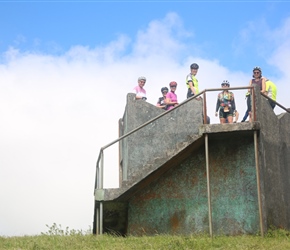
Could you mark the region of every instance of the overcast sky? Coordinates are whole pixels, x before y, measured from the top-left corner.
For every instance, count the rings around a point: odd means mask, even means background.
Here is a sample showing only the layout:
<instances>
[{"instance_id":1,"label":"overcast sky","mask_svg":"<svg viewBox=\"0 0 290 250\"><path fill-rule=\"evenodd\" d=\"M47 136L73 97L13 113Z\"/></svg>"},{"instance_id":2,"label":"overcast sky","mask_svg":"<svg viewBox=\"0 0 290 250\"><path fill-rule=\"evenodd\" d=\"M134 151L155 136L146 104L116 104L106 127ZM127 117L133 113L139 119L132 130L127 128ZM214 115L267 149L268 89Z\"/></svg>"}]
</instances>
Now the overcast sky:
<instances>
[{"instance_id":1,"label":"overcast sky","mask_svg":"<svg viewBox=\"0 0 290 250\"><path fill-rule=\"evenodd\" d=\"M154 105L161 94L160 89L171 81L177 81L177 93L179 102L184 101L186 96L185 78L189 71L189 65L195 61L201 66L197 76L200 84L200 90L219 87L222 81L227 79L233 87L249 85L254 65L262 67L263 75L275 82L278 88L277 102L289 108L290 56L290 3L286 1L185 1L144 1L140 2L120 1L12 1L0 1L0 118L0 235L32 235L47 231L46 225L59 224L64 228L87 230L92 225L93 217L95 167L100 148L118 138L118 119L123 116L127 95L137 84L137 78L142 75L147 77L146 87L148 102ZM117 187L118 173L117 163L108 165L105 180L106 187ZM245 91L236 91L236 105L242 116L246 110ZM213 123L219 122L214 117L216 94L208 96L208 111ZM115 158L106 151L104 157ZM275 113L280 114L282 109L276 108Z\"/></svg>"}]
</instances>

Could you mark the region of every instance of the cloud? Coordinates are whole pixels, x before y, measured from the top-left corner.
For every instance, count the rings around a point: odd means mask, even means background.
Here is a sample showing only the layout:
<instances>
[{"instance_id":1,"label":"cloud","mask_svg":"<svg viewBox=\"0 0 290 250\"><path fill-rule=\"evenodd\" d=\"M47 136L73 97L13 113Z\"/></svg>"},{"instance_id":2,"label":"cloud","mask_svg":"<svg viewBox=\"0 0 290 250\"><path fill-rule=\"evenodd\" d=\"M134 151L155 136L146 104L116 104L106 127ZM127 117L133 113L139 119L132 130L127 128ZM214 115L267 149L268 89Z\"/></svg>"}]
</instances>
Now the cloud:
<instances>
[{"instance_id":1,"label":"cloud","mask_svg":"<svg viewBox=\"0 0 290 250\"><path fill-rule=\"evenodd\" d=\"M0 235L39 234L47 229L44 225L60 224L64 227L86 230L93 220L93 193L96 162L100 148L118 137L118 119L122 117L126 102L126 96L137 84L137 78L144 74L148 80L145 85L148 95L148 102L155 105L159 96L161 87L166 86L173 80L178 82L177 94L180 102L185 100L187 90L184 77L189 73L189 65L195 61L201 66L198 75L200 90L219 87L221 82L226 79L234 86L246 86L250 77L248 73L233 71L216 59L206 59L193 56L195 52L185 53L193 45L185 40L192 39L193 35L184 30L182 20L174 13L169 13L164 19L152 21L143 29L136 32L136 38L122 34L115 40L106 45L90 48L82 45L72 46L70 50L58 56L37 52L21 51L11 46L3 56L5 60L0 66L0 115L1 119L0 128L1 143L0 148L0 190L1 203L6 205L0 208L1 220ZM284 79L274 79L278 82L289 80L287 69L289 55L287 45L289 39L289 20L275 34L284 41L270 58L284 74ZM113 167L107 169L105 179L106 187L117 186L118 180L118 167L117 160L105 151L105 165L109 158L113 158ZM214 116L214 112L217 92L207 95L209 114L214 122L219 122ZM245 91L236 91L237 106L241 116L247 107L244 98ZM283 91L278 97L283 96Z\"/></svg>"},{"instance_id":2,"label":"cloud","mask_svg":"<svg viewBox=\"0 0 290 250\"><path fill-rule=\"evenodd\" d=\"M173 13L169 13L163 20L155 20L150 22L146 30L140 30L137 35L136 43L134 46L134 51L133 55L141 56L146 58L153 54L157 54L167 58L168 57L175 58L179 54L185 49L184 45L180 41L184 38L192 35L184 30L182 22L180 18L177 14Z\"/></svg>"}]
</instances>

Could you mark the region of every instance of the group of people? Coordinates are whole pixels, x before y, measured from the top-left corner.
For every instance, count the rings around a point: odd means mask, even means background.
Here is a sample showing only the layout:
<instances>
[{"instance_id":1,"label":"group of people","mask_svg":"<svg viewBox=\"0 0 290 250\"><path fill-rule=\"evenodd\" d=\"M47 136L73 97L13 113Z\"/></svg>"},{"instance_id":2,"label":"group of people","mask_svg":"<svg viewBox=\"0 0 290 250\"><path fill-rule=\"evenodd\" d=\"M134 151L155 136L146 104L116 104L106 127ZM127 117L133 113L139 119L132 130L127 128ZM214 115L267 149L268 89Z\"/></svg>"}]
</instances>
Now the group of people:
<instances>
[{"instance_id":1,"label":"group of people","mask_svg":"<svg viewBox=\"0 0 290 250\"><path fill-rule=\"evenodd\" d=\"M177 82L173 81L169 83L170 92L167 87L163 87L161 88L162 96L158 100L156 107L161 108L165 110L169 110L173 108L178 105L178 103L177 96L175 92L177 87ZM198 81L196 77L199 68L199 64L194 63L190 65L190 67L191 72L187 75L186 79L186 83L188 90L187 94L187 98L189 98L199 93L198 85ZM142 76L138 78L138 86L136 86L133 90L134 93L136 93L136 99L141 99L146 100L146 92L144 88L144 86L146 82L146 77Z\"/></svg>"},{"instance_id":2,"label":"group of people","mask_svg":"<svg viewBox=\"0 0 290 250\"><path fill-rule=\"evenodd\" d=\"M276 105L275 100L276 102L277 92L277 88L275 84L270 80L267 78L262 76L262 69L259 67L254 67L253 72L253 79L251 79L249 84L250 86L254 84L258 85L261 93L265 94L266 95L272 99L268 99L270 105L272 109L274 109ZM251 95L249 90L246 94L247 104L247 110L241 122L245 122L248 116L249 116L249 121L251 122L252 121L251 104Z\"/></svg>"},{"instance_id":3,"label":"group of people","mask_svg":"<svg viewBox=\"0 0 290 250\"><path fill-rule=\"evenodd\" d=\"M223 91L218 94L217 99L215 116L219 116L220 123L233 123L238 122L239 114L236 108L235 100L233 92L229 91L230 85L229 80L224 80L221 84ZM254 67L253 72L253 79L251 79L249 85L251 86L255 84L259 86L261 92L271 98L269 101L270 106L274 109L276 104L277 87L273 82L266 78L262 76L262 71L260 67ZM171 81L169 84L170 91L166 86L161 88L162 95L157 102L156 107L161 108L165 110L169 110L174 108L178 103L177 96L175 92L177 87L177 83L175 81ZM196 77L199 68L199 64L194 63L190 65L190 73L186 77L186 85L188 89L187 94L187 98L191 98L199 93L198 85L198 81ZM136 94L136 99L141 99L146 100L146 92L144 86L146 82L146 78L142 76L138 78L138 85L133 90ZM249 115L250 123L252 119L251 104L251 95L250 88L246 94L247 104L247 109L245 114L241 122L245 122Z\"/></svg>"}]
</instances>

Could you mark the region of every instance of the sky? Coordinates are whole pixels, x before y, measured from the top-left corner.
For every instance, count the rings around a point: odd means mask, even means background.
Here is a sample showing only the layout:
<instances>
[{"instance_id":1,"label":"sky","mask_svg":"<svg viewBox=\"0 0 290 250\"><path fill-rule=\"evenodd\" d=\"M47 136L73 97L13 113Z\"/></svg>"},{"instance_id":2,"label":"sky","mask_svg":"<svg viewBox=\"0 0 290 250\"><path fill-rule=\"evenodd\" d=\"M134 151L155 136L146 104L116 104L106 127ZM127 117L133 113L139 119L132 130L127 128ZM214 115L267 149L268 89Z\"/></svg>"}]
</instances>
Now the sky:
<instances>
[{"instance_id":1,"label":"sky","mask_svg":"<svg viewBox=\"0 0 290 250\"><path fill-rule=\"evenodd\" d=\"M232 87L248 86L254 66L261 66L264 76L270 79L277 85L278 91L277 101L288 109L290 105L288 84L290 80L290 1L120 1L0 1L0 200L0 236L37 235L46 231L54 223L64 228L87 231L92 227L94 203L94 187L96 163L100 148L118 138L118 121L124 114L127 94L135 87L139 76L146 76L147 101L154 106L161 95L160 89L175 80L178 84L176 92L179 103L185 100L187 91L185 81L191 63L196 62L200 67L197 75L200 90L218 88L223 80L228 80ZM113 149L105 150L105 187L118 188L118 164L115 160L117 144ZM217 92L207 95L207 108L212 123L219 123L214 115ZM246 110L245 91L235 90L236 105L241 117ZM275 114L284 112L276 106Z\"/></svg>"}]
</instances>

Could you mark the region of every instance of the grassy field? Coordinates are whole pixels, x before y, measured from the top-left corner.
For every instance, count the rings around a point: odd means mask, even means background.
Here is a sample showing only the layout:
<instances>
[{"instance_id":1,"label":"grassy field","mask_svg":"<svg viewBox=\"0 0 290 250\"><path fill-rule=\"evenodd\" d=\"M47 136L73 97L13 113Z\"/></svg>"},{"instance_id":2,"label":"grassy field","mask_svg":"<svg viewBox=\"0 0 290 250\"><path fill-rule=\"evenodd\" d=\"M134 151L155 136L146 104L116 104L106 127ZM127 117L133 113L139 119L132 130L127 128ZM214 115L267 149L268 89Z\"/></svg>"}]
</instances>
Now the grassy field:
<instances>
[{"instance_id":1,"label":"grassy field","mask_svg":"<svg viewBox=\"0 0 290 250\"><path fill-rule=\"evenodd\" d=\"M68 232L66 231L42 233L42 235L34 236L12 237L0 237L0 249L19 250L55 250L63 250L67 249L72 250L107 249L119 249L123 250L140 249L144 250L147 249L170 249L174 250L187 249L245 249L270 249L277 250L290 249L290 232L283 230L272 230L263 238L260 236L251 236L247 235L241 236L217 236L212 239L205 235L179 236L159 235L148 237L149 236L137 237L130 236L126 237L121 237L109 235L96 236L87 233L72 231Z\"/></svg>"}]
</instances>

